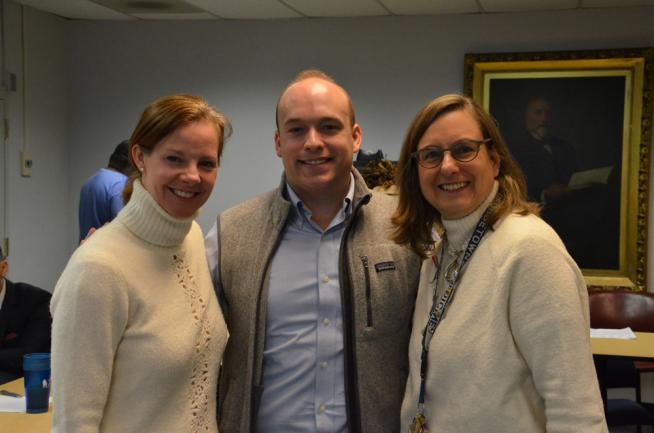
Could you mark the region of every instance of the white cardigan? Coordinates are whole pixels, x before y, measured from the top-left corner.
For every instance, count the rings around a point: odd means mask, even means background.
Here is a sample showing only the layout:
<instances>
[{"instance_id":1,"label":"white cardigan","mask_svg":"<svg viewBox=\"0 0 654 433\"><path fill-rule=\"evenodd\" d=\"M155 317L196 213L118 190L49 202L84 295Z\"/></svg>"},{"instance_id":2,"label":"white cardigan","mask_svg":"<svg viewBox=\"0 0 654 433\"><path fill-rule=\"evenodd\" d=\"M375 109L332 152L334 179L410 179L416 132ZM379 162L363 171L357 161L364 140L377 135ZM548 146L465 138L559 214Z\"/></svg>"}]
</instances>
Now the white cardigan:
<instances>
[{"instance_id":1,"label":"white cardigan","mask_svg":"<svg viewBox=\"0 0 654 433\"><path fill-rule=\"evenodd\" d=\"M453 301L430 342L426 392L425 414L430 431L441 433L574 433L606 433L607 429L590 347L587 291L583 276L554 231L537 216L509 215L498 223L495 230L487 233L465 269ZM436 270L431 258L423 262L410 344L410 372L402 408L402 432L406 432L416 412L420 381L421 336L432 304L433 280ZM488 200L478 211L459 220L444 221L448 239L456 250L464 249L475 226L488 204Z\"/></svg>"}]
</instances>

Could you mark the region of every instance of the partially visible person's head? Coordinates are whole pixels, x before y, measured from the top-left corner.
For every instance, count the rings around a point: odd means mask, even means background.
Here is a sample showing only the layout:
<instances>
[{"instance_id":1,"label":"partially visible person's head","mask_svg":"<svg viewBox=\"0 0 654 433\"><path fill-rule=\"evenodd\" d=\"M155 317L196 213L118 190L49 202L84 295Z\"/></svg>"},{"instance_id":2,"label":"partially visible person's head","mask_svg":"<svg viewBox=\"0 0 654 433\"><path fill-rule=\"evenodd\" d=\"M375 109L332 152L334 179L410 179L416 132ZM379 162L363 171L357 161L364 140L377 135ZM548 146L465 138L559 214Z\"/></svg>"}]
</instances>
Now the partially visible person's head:
<instances>
[{"instance_id":1,"label":"partially visible person's head","mask_svg":"<svg viewBox=\"0 0 654 433\"><path fill-rule=\"evenodd\" d=\"M277 129L274 136L277 155L282 159L287 181L302 200L309 196L344 197L349 186L353 155L359 150L361 143L361 128L354 122L354 112L347 92L327 75L319 71L313 70L301 73L282 93L277 106Z\"/></svg>"},{"instance_id":2,"label":"partially visible person's head","mask_svg":"<svg viewBox=\"0 0 654 433\"><path fill-rule=\"evenodd\" d=\"M8 272L8 260L1 247L0 248L0 289L2 285L2 281L6 276Z\"/></svg>"},{"instance_id":3,"label":"partially visible person's head","mask_svg":"<svg viewBox=\"0 0 654 433\"><path fill-rule=\"evenodd\" d=\"M130 162L136 169L131 176L124 193L125 204L129 201L133 188L133 181L138 178L144 187L167 213L176 218L187 218L193 216L209 197L214 184L225 140L231 133L231 126L227 118L210 106L200 97L184 94L177 94L159 98L146 107L129 141L129 154Z\"/></svg>"},{"instance_id":4,"label":"partially visible person's head","mask_svg":"<svg viewBox=\"0 0 654 433\"><path fill-rule=\"evenodd\" d=\"M522 173L510 154L493 118L480 106L470 98L456 94L449 94L432 100L418 112L407 132L401 150L396 182L400 192L399 205L393 217L394 231L393 238L397 243L410 245L413 250L424 257L429 251L433 242L432 235L434 227L442 227L442 218L460 218L471 213L487 199L495 179L499 182L497 197L488 220L491 227L503 216L513 211L523 214L537 211L537 207L526 202L526 184ZM435 166L426 169L418 163L417 151L430 152L437 156L442 155L442 160ZM457 148L456 157L466 161L456 160L451 151ZM444 149L451 152L442 153Z\"/></svg>"},{"instance_id":5,"label":"partially visible person's head","mask_svg":"<svg viewBox=\"0 0 654 433\"><path fill-rule=\"evenodd\" d=\"M360 171L361 174L366 184L370 189L379 188L384 190L388 189L394 184L396 167L394 161L383 159L381 160L374 160L367 163Z\"/></svg>"},{"instance_id":6,"label":"partially visible person's head","mask_svg":"<svg viewBox=\"0 0 654 433\"><path fill-rule=\"evenodd\" d=\"M539 139L543 139L547 135L550 124L551 116L551 104L544 98L539 96L530 99L527 104L525 110L525 126L526 130Z\"/></svg>"},{"instance_id":7,"label":"partially visible person's head","mask_svg":"<svg viewBox=\"0 0 654 433\"><path fill-rule=\"evenodd\" d=\"M125 140L117 145L110 157L108 165L109 168L129 176L130 170L130 166L128 154L128 140Z\"/></svg>"}]
</instances>

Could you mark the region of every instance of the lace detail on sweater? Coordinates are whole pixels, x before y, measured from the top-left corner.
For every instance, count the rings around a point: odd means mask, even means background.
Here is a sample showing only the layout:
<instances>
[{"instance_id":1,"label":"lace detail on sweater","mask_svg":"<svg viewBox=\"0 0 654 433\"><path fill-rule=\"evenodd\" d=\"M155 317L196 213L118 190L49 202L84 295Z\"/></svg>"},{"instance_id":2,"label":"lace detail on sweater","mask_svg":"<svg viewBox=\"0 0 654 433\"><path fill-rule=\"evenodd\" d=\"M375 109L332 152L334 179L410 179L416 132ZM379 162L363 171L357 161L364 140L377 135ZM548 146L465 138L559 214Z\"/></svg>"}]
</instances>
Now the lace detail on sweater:
<instances>
[{"instance_id":1,"label":"lace detail on sweater","mask_svg":"<svg viewBox=\"0 0 654 433\"><path fill-rule=\"evenodd\" d=\"M206 307L206 300L199 294L197 282L183 258L178 255L174 255L173 260L178 283L181 285L191 308L193 321L201 330L195 343L195 357L192 371L190 396L192 417L190 432L195 433L210 431L210 424L207 415L209 411L209 395L210 380L208 355L211 338L210 324L202 318Z\"/></svg>"}]
</instances>

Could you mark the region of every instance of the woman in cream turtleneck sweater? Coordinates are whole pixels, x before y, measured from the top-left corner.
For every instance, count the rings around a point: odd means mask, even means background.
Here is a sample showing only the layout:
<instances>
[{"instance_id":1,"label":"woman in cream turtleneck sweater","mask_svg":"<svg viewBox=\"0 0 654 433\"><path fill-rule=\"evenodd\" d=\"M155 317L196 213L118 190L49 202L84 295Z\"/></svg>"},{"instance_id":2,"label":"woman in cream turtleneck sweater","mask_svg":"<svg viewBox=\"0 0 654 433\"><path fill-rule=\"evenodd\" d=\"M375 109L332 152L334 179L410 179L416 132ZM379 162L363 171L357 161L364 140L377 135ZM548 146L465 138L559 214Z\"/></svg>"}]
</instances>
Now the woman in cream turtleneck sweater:
<instances>
[{"instance_id":1,"label":"woman in cream turtleneck sweater","mask_svg":"<svg viewBox=\"0 0 654 433\"><path fill-rule=\"evenodd\" d=\"M53 319L52 364L54 413L52 432L57 433L107 432L136 433L217 432L215 410L218 367L229 335L214 293L205 257L202 233L194 218L212 191L225 138L230 132L229 121L200 98L189 95L172 95L156 100L146 108L129 141L131 162L136 169L125 191L126 205L114 221L101 228L74 253L56 286L51 305Z\"/></svg>"},{"instance_id":2,"label":"woman in cream turtleneck sweater","mask_svg":"<svg viewBox=\"0 0 654 433\"><path fill-rule=\"evenodd\" d=\"M475 432L494 433L520 432L525 433L606 433L607 429L590 347L587 291L583 276L556 233L539 217L536 205L525 202L525 179L513 160L492 118L476 103L463 95L446 95L431 101L416 116L405 138L398 167L399 206L393 218L396 242L408 245L424 258L409 350L410 369L402 409L402 431L449 433ZM441 241L434 243L434 229L441 233Z\"/></svg>"}]
</instances>

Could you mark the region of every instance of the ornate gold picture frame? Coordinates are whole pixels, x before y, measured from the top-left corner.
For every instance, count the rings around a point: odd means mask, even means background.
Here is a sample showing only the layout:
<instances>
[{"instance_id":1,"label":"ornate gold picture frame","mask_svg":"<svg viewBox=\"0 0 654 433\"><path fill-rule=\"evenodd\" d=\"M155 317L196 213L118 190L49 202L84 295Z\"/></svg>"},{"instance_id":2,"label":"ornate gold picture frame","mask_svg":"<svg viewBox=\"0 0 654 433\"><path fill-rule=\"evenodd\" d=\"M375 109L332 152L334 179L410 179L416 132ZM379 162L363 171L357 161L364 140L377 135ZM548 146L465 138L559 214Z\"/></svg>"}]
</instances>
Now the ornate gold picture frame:
<instances>
[{"instance_id":1,"label":"ornate gold picture frame","mask_svg":"<svg viewBox=\"0 0 654 433\"><path fill-rule=\"evenodd\" d=\"M541 202L543 217L559 234L572 256L581 267L589 287L613 288L626 287L635 290L646 290L647 259L649 156L652 133L652 105L654 94L654 47L612 50L526 53L478 53L465 55L464 92L481 104L495 117L516 161L521 167L527 179L530 200Z\"/></svg>"}]
</instances>

